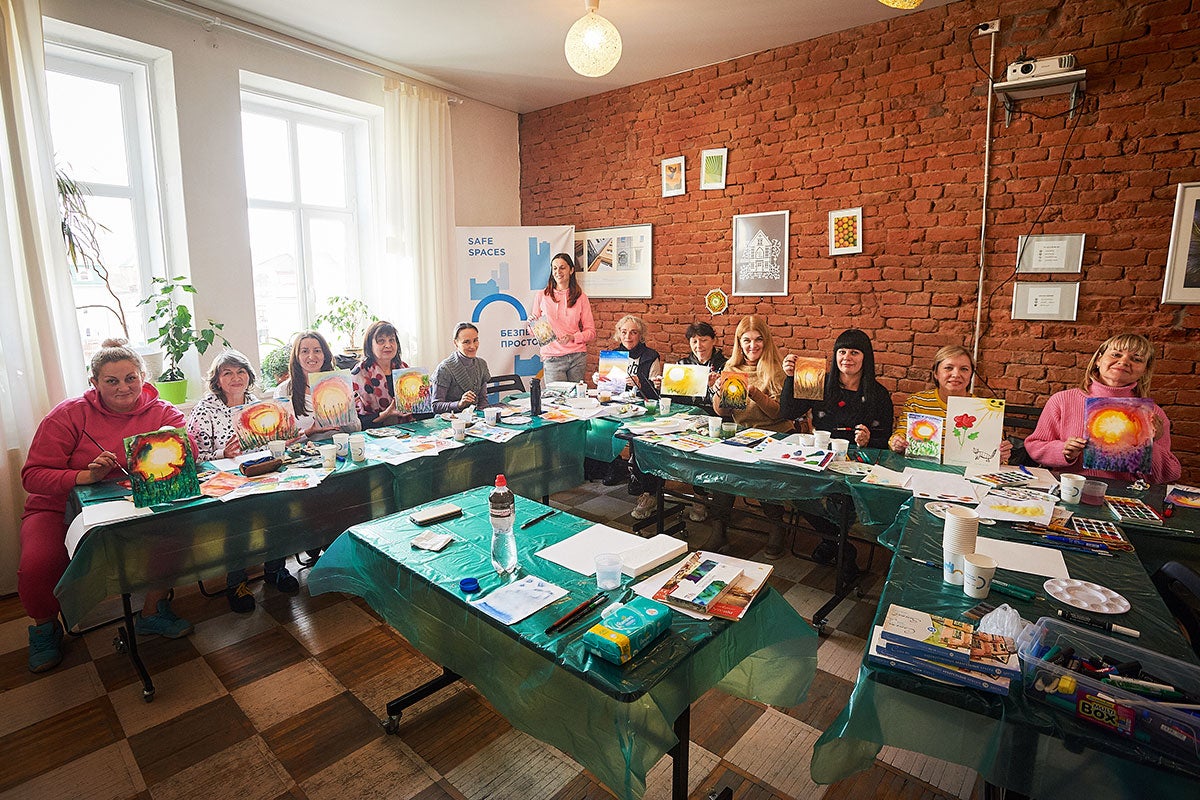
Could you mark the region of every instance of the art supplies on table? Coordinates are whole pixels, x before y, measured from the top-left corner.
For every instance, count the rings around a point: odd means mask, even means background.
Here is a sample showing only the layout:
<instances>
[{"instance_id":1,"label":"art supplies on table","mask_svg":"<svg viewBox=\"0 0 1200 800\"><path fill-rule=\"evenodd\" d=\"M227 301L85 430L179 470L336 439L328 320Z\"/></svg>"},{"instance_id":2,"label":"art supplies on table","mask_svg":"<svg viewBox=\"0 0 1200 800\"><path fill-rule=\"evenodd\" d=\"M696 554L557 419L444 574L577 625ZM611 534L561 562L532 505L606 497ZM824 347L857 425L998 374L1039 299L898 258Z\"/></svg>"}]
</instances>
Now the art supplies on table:
<instances>
[{"instance_id":1,"label":"art supplies on table","mask_svg":"<svg viewBox=\"0 0 1200 800\"><path fill-rule=\"evenodd\" d=\"M944 520L949 509L953 507L964 508L955 504L939 501L937 502L926 503L925 510L937 518ZM996 520L984 517L980 517L979 524L984 525L997 525Z\"/></svg>"},{"instance_id":2,"label":"art supplies on table","mask_svg":"<svg viewBox=\"0 0 1200 800\"><path fill-rule=\"evenodd\" d=\"M1034 478L1031 473L1019 470L1004 470L977 475L966 474L968 480L986 485L993 488L998 488L1014 486L1023 486L1032 482Z\"/></svg>"},{"instance_id":3,"label":"art supplies on table","mask_svg":"<svg viewBox=\"0 0 1200 800\"><path fill-rule=\"evenodd\" d=\"M816 472L822 471L831 465L837 456L833 451L816 448L806 448L794 449L790 448L781 453L767 452L762 455L761 460L797 467Z\"/></svg>"},{"instance_id":4,"label":"art supplies on table","mask_svg":"<svg viewBox=\"0 0 1200 800\"><path fill-rule=\"evenodd\" d=\"M127 437L124 442L134 504L138 508L167 503L196 496L200 493L196 466L189 438L184 428L164 428L159 430Z\"/></svg>"},{"instance_id":5,"label":"art supplies on table","mask_svg":"<svg viewBox=\"0 0 1200 800\"><path fill-rule=\"evenodd\" d=\"M725 594L742 572L739 567L708 558L682 574L677 574L669 582L675 585L663 598L657 598L672 604L682 605L697 611L708 613L709 607Z\"/></svg>"},{"instance_id":6,"label":"art supplies on table","mask_svg":"<svg viewBox=\"0 0 1200 800\"><path fill-rule=\"evenodd\" d=\"M366 430L365 433L369 436L377 438L391 437L398 438L405 438L411 435L409 431L397 426L385 426Z\"/></svg>"},{"instance_id":7,"label":"art supplies on table","mask_svg":"<svg viewBox=\"0 0 1200 800\"><path fill-rule=\"evenodd\" d=\"M735 435L723 441L726 445L736 447L753 447L760 444L765 440L773 438L772 432L766 430L754 428L749 428L739 432Z\"/></svg>"},{"instance_id":8,"label":"art supplies on table","mask_svg":"<svg viewBox=\"0 0 1200 800\"><path fill-rule=\"evenodd\" d=\"M968 623L893 604L889 608L880 629L880 636L884 641L896 643L945 663L967 664L970 659L970 649L973 627Z\"/></svg>"},{"instance_id":9,"label":"art supplies on table","mask_svg":"<svg viewBox=\"0 0 1200 800\"><path fill-rule=\"evenodd\" d=\"M671 615L668 607L649 599L635 595L629 601L604 609L601 620L588 629L580 641L584 649L609 662L620 665L627 664L669 628Z\"/></svg>"},{"instance_id":10,"label":"art supplies on table","mask_svg":"<svg viewBox=\"0 0 1200 800\"><path fill-rule=\"evenodd\" d=\"M264 400L237 406L232 409L236 435L243 451L248 452L267 446L267 442L280 440L287 441L296 438L299 434L290 398Z\"/></svg>"},{"instance_id":11,"label":"art supplies on table","mask_svg":"<svg viewBox=\"0 0 1200 800\"><path fill-rule=\"evenodd\" d=\"M914 496L919 498L972 504L977 503L986 490L978 485L969 482L961 476L951 473L939 472L911 467L906 467L903 473L906 477L906 486L912 490Z\"/></svg>"},{"instance_id":12,"label":"art supplies on table","mask_svg":"<svg viewBox=\"0 0 1200 800\"><path fill-rule=\"evenodd\" d=\"M906 425L905 434L907 446L905 456L911 458L925 459L940 462L942 453L942 438L945 421L942 417L914 412L907 412L906 417Z\"/></svg>"},{"instance_id":13,"label":"art supplies on table","mask_svg":"<svg viewBox=\"0 0 1200 800\"><path fill-rule=\"evenodd\" d=\"M206 496L218 498L238 488L251 480L243 475L225 471L218 471L212 476L200 483L200 493Z\"/></svg>"},{"instance_id":14,"label":"art supplies on table","mask_svg":"<svg viewBox=\"0 0 1200 800\"><path fill-rule=\"evenodd\" d=\"M1070 578L1062 551L1056 548L979 536L976 540L975 548L977 553L989 556L997 561L998 568L1051 578Z\"/></svg>"},{"instance_id":15,"label":"art supplies on table","mask_svg":"<svg viewBox=\"0 0 1200 800\"><path fill-rule=\"evenodd\" d=\"M704 551L697 551L688 555L686 559L632 586L635 594L652 599L661 592L670 590L669 584L681 571L692 569L703 560L709 559L734 566L741 570L741 574L731 585L718 602L710 603L705 614L678 604L671 607L678 612L699 619L718 617L735 621L742 618L751 604L766 584L773 570L771 565Z\"/></svg>"},{"instance_id":16,"label":"art supplies on table","mask_svg":"<svg viewBox=\"0 0 1200 800\"><path fill-rule=\"evenodd\" d=\"M965 397L947 397L946 430L942 463L964 466L988 466L995 469L1000 467L1000 447L1003 435L1004 399Z\"/></svg>"},{"instance_id":17,"label":"art supplies on table","mask_svg":"<svg viewBox=\"0 0 1200 800\"><path fill-rule=\"evenodd\" d=\"M636 403L628 403L618 404L614 403L602 407L595 416L601 416L613 419L623 420L644 415L646 411L645 407ZM546 415L542 417L545 419Z\"/></svg>"},{"instance_id":18,"label":"art supplies on table","mask_svg":"<svg viewBox=\"0 0 1200 800\"><path fill-rule=\"evenodd\" d=\"M537 551L534 555L580 574L589 576L595 574L594 556L603 553L621 553L641 546L648 542L637 535L608 526L601 523L596 523L569 537L560 540Z\"/></svg>"},{"instance_id":19,"label":"art supplies on table","mask_svg":"<svg viewBox=\"0 0 1200 800\"><path fill-rule=\"evenodd\" d=\"M665 534L658 534L647 540L642 540L636 545L628 549L621 550L617 554L621 557L623 573L631 577L636 577L673 560L687 552L687 542Z\"/></svg>"},{"instance_id":20,"label":"art supplies on table","mask_svg":"<svg viewBox=\"0 0 1200 800\"><path fill-rule=\"evenodd\" d=\"M865 476L873 470L872 465L856 461L841 461L833 460L827 464L827 469L832 472L850 476Z\"/></svg>"},{"instance_id":21,"label":"art supplies on table","mask_svg":"<svg viewBox=\"0 0 1200 800\"><path fill-rule=\"evenodd\" d=\"M315 373L308 378L311 391L315 424L322 427L344 427L357 426L359 423L355 406L352 377L350 370L336 370L332 371Z\"/></svg>"},{"instance_id":22,"label":"art supplies on table","mask_svg":"<svg viewBox=\"0 0 1200 800\"><path fill-rule=\"evenodd\" d=\"M129 499L118 499L84 506L71 522L68 528L65 541L66 548L69 556L73 556L78 545L88 531L95 527L112 522L153 514L149 507L138 507Z\"/></svg>"},{"instance_id":23,"label":"art supplies on table","mask_svg":"<svg viewBox=\"0 0 1200 800\"><path fill-rule=\"evenodd\" d=\"M875 464L863 479L863 483L874 485L895 487L896 488L905 488L908 478L906 474L899 471L894 471L879 464Z\"/></svg>"},{"instance_id":24,"label":"art supplies on table","mask_svg":"<svg viewBox=\"0 0 1200 800\"><path fill-rule=\"evenodd\" d=\"M431 378L426 370L419 368L405 368L392 371L396 410L403 414L433 414Z\"/></svg>"},{"instance_id":25,"label":"art supplies on table","mask_svg":"<svg viewBox=\"0 0 1200 800\"><path fill-rule=\"evenodd\" d=\"M667 365L664 369L662 379L661 394L686 397L703 397L707 395L710 370L709 366L691 364L676 363Z\"/></svg>"},{"instance_id":26,"label":"art supplies on table","mask_svg":"<svg viewBox=\"0 0 1200 800\"><path fill-rule=\"evenodd\" d=\"M284 472L275 472L256 478L248 479L246 483L219 497L220 502L228 502L254 494L266 494L283 491L296 491L314 488L320 484L328 473L322 469L290 468Z\"/></svg>"},{"instance_id":27,"label":"art supplies on table","mask_svg":"<svg viewBox=\"0 0 1200 800\"><path fill-rule=\"evenodd\" d=\"M568 594L567 590L557 586L535 576L529 575L517 581L500 586L484 597L470 602L471 605L504 624L511 625L520 621Z\"/></svg>"},{"instance_id":28,"label":"art supplies on table","mask_svg":"<svg viewBox=\"0 0 1200 800\"><path fill-rule=\"evenodd\" d=\"M1076 516L1072 521L1072 526L1080 536L1093 536L1098 537L1102 540L1110 538L1119 538L1123 541L1127 541L1124 536L1122 529L1114 523L1106 520L1098 520Z\"/></svg>"},{"instance_id":29,"label":"art supplies on table","mask_svg":"<svg viewBox=\"0 0 1200 800\"><path fill-rule=\"evenodd\" d=\"M1170 484L1167 491L1163 502L1172 503L1179 506L1191 508L1200 508L1200 488L1185 485Z\"/></svg>"},{"instance_id":30,"label":"art supplies on table","mask_svg":"<svg viewBox=\"0 0 1200 800\"><path fill-rule=\"evenodd\" d=\"M674 436L664 437L661 443L666 446L686 452L694 452L719 442L720 440L696 433L686 433Z\"/></svg>"},{"instance_id":31,"label":"art supplies on table","mask_svg":"<svg viewBox=\"0 0 1200 800\"><path fill-rule=\"evenodd\" d=\"M1148 398L1118 397L1089 397L1085 399L1084 444L1082 467L1090 469L1137 474L1150 474L1154 440L1154 401Z\"/></svg>"},{"instance_id":32,"label":"art supplies on table","mask_svg":"<svg viewBox=\"0 0 1200 800\"><path fill-rule=\"evenodd\" d=\"M1061 602L1092 613L1107 614L1121 614L1130 610L1131 606L1128 600L1118 593L1108 588L1091 582L1065 578L1047 580L1043 586L1048 595Z\"/></svg>"},{"instance_id":33,"label":"art supplies on table","mask_svg":"<svg viewBox=\"0 0 1200 800\"><path fill-rule=\"evenodd\" d=\"M524 430L489 425L481 421L467 428L466 435L468 436L498 443L504 443L522 434Z\"/></svg>"},{"instance_id":34,"label":"art supplies on table","mask_svg":"<svg viewBox=\"0 0 1200 800\"><path fill-rule=\"evenodd\" d=\"M977 509L979 514L995 519L1022 522L1030 522L1046 525L1052 520L1055 503L1054 499L1042 495L1043 499L1015 499L1008 495L990 491L978 504Z\"/></svg>"},{"instance_id":35,"label":"art supplies on table","mask_svg":"<svg viewBox=\"0 0 1200 800\"><path fill-rule=\"evenodd\" d=\"M900 653L895 650L885 647L886 641L882 638L883 626L874 626L871 641L867 654L868 663L893 668L948 684L972 688L1001 695L1008 695L1010 688L1010 677L994 677L971 669L960 664L951 664L908 653Z\"/></svg>"},{"instance_id":36,"label":"art supplies on table","mask_svg":"<svg viewBox=\"0 0 1200 800\"><path fill-rule=\"evenodd\" d=\"M826 362L823 358L805 357L797 357L795 360L793 397L797 399L818 400L823 399L826 374Z\"/></svg>"},{"instance_id":37,"label":"art supplies on table","mask_svg":"<svg viewBox=\"0 0 1200 800\"><path fill-rule=\"evenodd\" d=\"M721 374L719 395L721 407L727 411L742 410L748 408L750 386L748 377L745 373L727 371Z\"/></svg>"},{"instance_id":38,"label":"art supplies on table","mask_svg":"<svg viewBox=\"0 0 1200 800\"><path fill-rule=\"evenodd\" d=\"M1119 522L1138 526L1138 525L1159 527L1163 525L1163 518L1159 513L1141 499L1128 497L1105 496L1105 504L1109 511L1116 517Z\"/></svg>"}]
</instances>

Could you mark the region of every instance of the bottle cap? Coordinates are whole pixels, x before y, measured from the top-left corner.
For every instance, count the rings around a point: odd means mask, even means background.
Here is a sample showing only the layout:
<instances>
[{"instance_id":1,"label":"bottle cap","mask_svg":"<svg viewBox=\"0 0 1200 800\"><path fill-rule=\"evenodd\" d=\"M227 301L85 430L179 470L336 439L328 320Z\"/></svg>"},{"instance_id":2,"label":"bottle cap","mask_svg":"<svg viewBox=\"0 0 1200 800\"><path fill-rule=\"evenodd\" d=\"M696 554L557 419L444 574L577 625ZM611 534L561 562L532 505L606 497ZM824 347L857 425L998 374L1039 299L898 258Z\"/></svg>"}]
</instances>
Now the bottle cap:
<instances>
[{"instance_id":1,"label":"bottle cap","mask_svg":"<svg viewBox=\"0 0 1200 800\"><path fill-rule=\"evenodd\" d=\"M478 580L473 577L460 579L460 590L466 594L470 594L480 591L480 586Z\"/></svg>"},{"instance_id":2,"label":"bottle cap","mask_svg":"<svg viewBox=\"0 0 1200 800\"><path fill-rule=\"evenodd\" d=\"M495 487L506 487L507 484L506 479L504 474L497 474L495 481Z\"/></svg>"}]
</instances>

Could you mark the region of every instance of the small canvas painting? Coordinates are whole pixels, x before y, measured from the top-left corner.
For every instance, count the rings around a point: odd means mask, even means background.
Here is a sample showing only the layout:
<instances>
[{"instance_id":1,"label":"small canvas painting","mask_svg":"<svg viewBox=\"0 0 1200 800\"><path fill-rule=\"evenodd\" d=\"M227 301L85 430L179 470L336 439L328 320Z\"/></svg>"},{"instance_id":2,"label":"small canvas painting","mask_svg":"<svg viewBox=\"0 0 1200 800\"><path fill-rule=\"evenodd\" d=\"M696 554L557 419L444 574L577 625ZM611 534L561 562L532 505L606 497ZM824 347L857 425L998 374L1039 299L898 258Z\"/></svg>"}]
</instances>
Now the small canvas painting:
<instances>
[{"instance_id":1,"label":"small canvas painting","mask_svg":"<svg viewBox=\"0 0 1200 800\"><path fill-rule=\"evenodd\" d=\"M428 414L433 412L432 401L432 387L430 377L425 370L417 368L393 370L393 381L395 392L396 410L404 414Z\"/></svg>"},{"instance_id":2,"label":"small canvas painting","mask_svg":"<svg viewBox=\"0 0 1200 800\"><path fill-rule=\"evenodd\" d=\"M135 508L146 507L200 495L200 490L196 467L190 443L184 428L168 428L125 438L124 443Z\"/></svg>"},{"instance_id":3,"label":"small canvas painting","mask_svg":"<svg viewBox=\"0 0 1200 800\"><path fill-rule=\"evenodd\" d=\"M724 372L722 376L722 384L720 394L720 402L722 407L727 410L742 410L747 408L749 387L748 376L738 372Z\"/></svg>"},{"instance_id":4,"label":"small canvas painting","mask_svg":"<svg viewBox=\"0 0 1200 800\"><path fill-rule=\"evenodd\" d=\"M704 397L707 393L710 370L709 366L677 363L668 365L664 371L661 389L661 394L688 397Z\"/></svg>"},{"instance_id":5,"label":"small canvas painting","mask_svg":"<svg viewBox=\"0 0 1200 800\"><path fill-rule=\"evenodd\" d=\"M794 389L793 396L798 399L817 400L823 399L824 386L826 375L826 363L824 359L808 357L797 357L794 372Z\"/></svg>"},{"instance_id":6,"label":"small canvas painting","mask_svg":"<svg viewBox=\"0 0 1200 800\"><path fill-rule=\"evenodd\" d=\"M614 377L612 373L614 369L624 375L628 375L631 363L631 360L627 352L616 350L605 350L600 352L599 361L599 372L601 376L608 378Z\"/></svg>"},{"instance_id":7,"label":"small canvas painting","mask_svg":"<svg viewBox=\"0 0 1200 800\"><path fill-rule=\"evenodd\" d=\"M316 424L323 427L341 427L357 423L352 378L349 370L337 370L333 371L316 373L309 376L309 384L311 388L313 408Z\"/></svg>"},{"instance_id":8,"label":"small canvas painting","mask_svg":"<svg viewBox=\"0 0 1200 800\"><path fill-rule=\"evenodd\" d=\"M1000 446L1003 434L1004 400L991 398L949 397L947 401L946 425L948 429L944 444L943 463L962 466L984 466L995 469L1000 466Z\"/></svg>"},{"instance_id":9,"label":"small canvas painting","mask_svg":"<svg viewBox=\"0 0 1200 800\"><path fill-rule=\"evenodd\" d=\"M1154 438L1153 421L1153 400L1146 398L1088 397L1086 401L1085 410L1083 468L1135 474L1146 474L1150 472Z\"/></svg>"},{"instance_id":10,"label":"small canvas painting","mask_svg":"<svg viewBox=\"0 0 1200 800\"><path fill-rule=\"evenodd\" d=\"M290 398L265 400L243 405L234 409L234 420L236 433L242 450L247 452L264 447L269 441L278 440L287 441L297 437L299 433Z\"/></svg>"},{"instance_id":11,"label":"small canvas painting","mask_svg":"<svg viewBox=\"0 0 1200 800\"><path fill-rule=\"evenodd\" d=\"M548 317L543 316L533 320L529 324L529 330L532 336L539 345L546 345L556 340L556 336L551 323Z\"/></svg>"},{"instance_id":12,"label":"small canvas painting","mask_svg":"<svg viewBox=\"0 0 1200 800\"><path fill-rule=\"evenodd\" d=\"M907 456L911 458L921 458L940 461L942 452L942 437L945 420L941 417L919 413L909 412L907 416L906 424Z\"/></svg>"}]
</instances>

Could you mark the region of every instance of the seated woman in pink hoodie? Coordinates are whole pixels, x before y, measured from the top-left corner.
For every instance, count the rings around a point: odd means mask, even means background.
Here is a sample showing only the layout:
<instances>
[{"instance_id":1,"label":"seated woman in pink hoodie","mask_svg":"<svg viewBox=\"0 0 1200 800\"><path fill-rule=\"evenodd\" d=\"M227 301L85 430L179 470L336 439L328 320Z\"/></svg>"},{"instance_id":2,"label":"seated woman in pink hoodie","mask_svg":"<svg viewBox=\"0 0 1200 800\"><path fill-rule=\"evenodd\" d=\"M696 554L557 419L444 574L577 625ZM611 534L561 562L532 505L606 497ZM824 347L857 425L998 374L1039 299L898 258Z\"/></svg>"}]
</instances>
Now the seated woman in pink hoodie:
<instances>
[{"instance_id":1,"label":"seated woman in pink hoodie","mask_svg":"<svg viewBox=\"0 0 1200 800\"><path fill-rule=\"evenodd\" d=\"M65 543L67 529L65 514L68 498L75 485L98 483L126 466L124 438L164 427L185 427L185 417L175 406L159 399L157 390L145 380L145 370L140 356L126 345L125 340L106 340L91 361L91 386L82 397L66 399L49 412L35 432L22 473L23 488L28 492L20 532L21 548L17 587L22 605L35 624L29 627L29 669L35 673L51 669L62 660L63 629L58 620L59 606L53 590L70 562ZM193 625L173 614L165 591L149 591L135 629L138 635L155 634L177 639L190 633Z\"/></svg>"},{"instance_id":2,"label":"seated woman in pink hoodie","mask_svg":"<svg viewBox=\"0 0 1200 800\"><path fill-rule=\"evenodd\" d=\"M1035 431L1024 441L1025 449L1037 462L1047 467L1072 470L1086 475L1108 479L1133 480L1137 475L1078 468L1085 443L1085 406L1088 397L1148 397L1155 356L1152 342L1140 335L1127 333L1111 337L1101 345L1091 359L1079 388L1064 390L1051 396L1040 416ZM1170 424L1164 411L1156 403L1153 407L1153 429L1154 441L1149 479L1156 484L1176 481L1181 475L1181 463L1171 451Z\"/></svg>"}]
</instances>

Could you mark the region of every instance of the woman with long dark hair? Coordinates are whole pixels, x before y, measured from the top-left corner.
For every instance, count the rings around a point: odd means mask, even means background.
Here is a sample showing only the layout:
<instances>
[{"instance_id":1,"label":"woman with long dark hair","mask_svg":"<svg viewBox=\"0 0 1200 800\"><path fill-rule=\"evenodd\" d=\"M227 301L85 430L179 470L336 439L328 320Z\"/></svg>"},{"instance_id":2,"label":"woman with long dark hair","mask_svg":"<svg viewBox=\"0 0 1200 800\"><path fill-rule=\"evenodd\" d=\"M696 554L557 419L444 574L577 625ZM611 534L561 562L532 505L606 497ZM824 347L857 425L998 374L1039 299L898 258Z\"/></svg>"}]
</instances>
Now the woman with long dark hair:
<instances>
[{"instance_id":1,"label":"woman with long dark hair","mask_svg":"<svg viewBox=\"0 0 1200 800\"><path fill-rule=\"evenodd\" d=\"M558 253L552 258L550 275L545 289L535 295L531 312L531 320L547 319L555 338L541 347L544 381L567 381L576 383L584 379L586 366L587 344L596 338L596 330L589 299L578 284L574 260L570 254Z\"/></svg>"}]
</instances>

